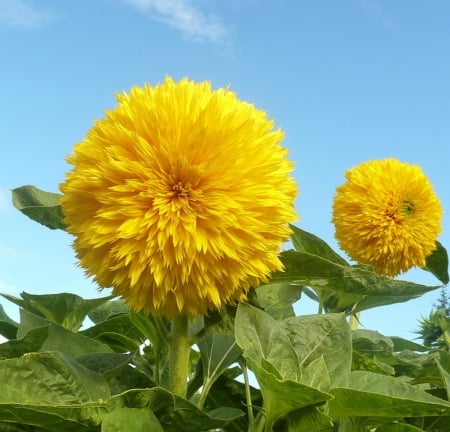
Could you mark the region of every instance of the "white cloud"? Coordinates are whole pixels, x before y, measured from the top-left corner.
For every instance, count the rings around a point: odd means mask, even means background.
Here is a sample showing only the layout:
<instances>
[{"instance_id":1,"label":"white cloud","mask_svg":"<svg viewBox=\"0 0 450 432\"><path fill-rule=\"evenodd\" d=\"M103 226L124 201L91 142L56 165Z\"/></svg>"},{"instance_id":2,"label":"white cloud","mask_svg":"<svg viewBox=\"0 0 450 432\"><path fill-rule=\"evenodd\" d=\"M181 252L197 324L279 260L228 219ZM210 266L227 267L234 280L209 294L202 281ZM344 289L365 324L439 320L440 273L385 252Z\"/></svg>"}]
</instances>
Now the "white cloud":
<instances>
[{"instance_id":1,"label":"white cloud","mask_svg":"<svg viewBox=\"0 0 450 432\"><path fill-rule=\"evenodd\" d=\"M202 40L217 43L221 43L226 42L228 31L217 16L205 14L197 7L192 0L122 0L130 5L153 18L165 23L170 26L182 32L185 37L197 40Z\"/></svg>"},{"instance_id":2,"label":"white cloud","mask_svg":"<svg viewBox=\"0 0 450 432\"><path fill-rule=\"evenodd\" d=\"M49 21L51 17L48 13L28 2L24 0L0 0L0 27L9 27L22 29L26 30L37 27Z\"/></svg>"}]
</instances>

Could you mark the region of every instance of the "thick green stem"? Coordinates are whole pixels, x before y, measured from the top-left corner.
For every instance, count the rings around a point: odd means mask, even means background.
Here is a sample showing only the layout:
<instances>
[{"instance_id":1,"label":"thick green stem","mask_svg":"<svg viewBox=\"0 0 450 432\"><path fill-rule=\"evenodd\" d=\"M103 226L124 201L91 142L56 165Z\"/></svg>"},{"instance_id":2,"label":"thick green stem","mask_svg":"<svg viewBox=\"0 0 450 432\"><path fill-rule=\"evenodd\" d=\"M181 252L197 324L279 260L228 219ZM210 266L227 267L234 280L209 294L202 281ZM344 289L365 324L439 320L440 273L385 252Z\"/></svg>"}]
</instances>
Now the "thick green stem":
<instances>
[{"instance_id":1,"label":"thick green stem","mask_svg":"<svg viewBox=\"0 0 450 432\"><path fill-rule=\"evenodd\" d=\"M186 397L188 375L189 369L189 360L191 345L191 341L188 332L188 317L181 315L174 317L172 324L172 328L169 343L169 390L173 393L182 397Z\"/></svg>"}]
</instances>

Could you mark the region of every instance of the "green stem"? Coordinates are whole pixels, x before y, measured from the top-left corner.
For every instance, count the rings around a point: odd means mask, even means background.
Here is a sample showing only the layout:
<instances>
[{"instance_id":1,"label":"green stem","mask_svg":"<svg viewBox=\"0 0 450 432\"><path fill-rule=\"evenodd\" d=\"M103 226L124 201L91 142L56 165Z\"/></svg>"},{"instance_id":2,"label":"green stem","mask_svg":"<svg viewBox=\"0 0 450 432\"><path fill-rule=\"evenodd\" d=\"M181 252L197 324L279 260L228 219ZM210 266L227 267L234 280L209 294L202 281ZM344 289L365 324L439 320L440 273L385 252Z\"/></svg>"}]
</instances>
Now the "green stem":
<instances>
[{"instance_id":1,"label":"green stem","mask_svg":"<svg viewBox=\"0 0 450 432\"><path fill-rule=\"evenodd\" d=\"M242 359L240 362L241 369L242 369L245 387L245 392L247 408L248 415L249 431L253 425L254 420L252 403L250 386L249 381L248 372L246 364L245 359Z\"/></svg>"},{"instance_id":2,"label":"green stem","mask_svg":"<svg viewBox=\"0 0 450 432\"><path fill-rule=\"evenodd\" d=\"M187 390L187 383L189 368L189 360L191 345L191 341L188 332L188 318L183 315L178 315L173 319L172 324L171 336L169 343L169 390L175 394L185 398Z\"/></svg>"},{"instance_id":3,"label":"green stem","mask_svg":"<svg viewBox=\"0 0 450 432\"><path fill-rule=\"evenodd\" d=\"M197 403L197 407L200 409L202 409L205 402L210 389L213 382L209 380L206 380L206 382L204 382L203 386L199 399Z\"/></svg>"}]
</instances>

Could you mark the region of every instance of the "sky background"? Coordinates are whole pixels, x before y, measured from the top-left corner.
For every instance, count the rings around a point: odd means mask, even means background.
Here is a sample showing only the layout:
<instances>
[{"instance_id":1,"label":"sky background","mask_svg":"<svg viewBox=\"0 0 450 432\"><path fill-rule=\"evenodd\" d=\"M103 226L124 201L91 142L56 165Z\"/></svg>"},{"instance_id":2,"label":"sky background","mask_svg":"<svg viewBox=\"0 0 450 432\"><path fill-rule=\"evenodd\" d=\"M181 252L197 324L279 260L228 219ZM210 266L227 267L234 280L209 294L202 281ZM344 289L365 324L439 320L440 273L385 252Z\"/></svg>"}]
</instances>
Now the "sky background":
<instances>
[{"instance_id":1,"label":"sky background","mask_svg":"<svg viewBox=\"0 0 450 432\"><path fill-rule=\"evenodd\" d=\"M185 76L195 80L210 80L214 88L229 86L241 98L266 111L285 132L285 145L296 165L295 175L300 191L296 206L300 219L296 225L319 236L337 249L331 218L331 206L335 188L344 182L344 171L366 160L390 157L421 165L433 184L446 210L440 242L450 248L450 187L450 1L443 0L129 0L0 0L0 141L0 292L16 295L23 291L39 294L68 291L90 298L110 294L107 290L100 294L76 266L69 235L60 231L51 231L33 222L14 209L11 203L10 190L29 183L55 193L69 166L64 160L76 142L82 140L95 119L103 117L105 110L115 106L115 93L129 90L131 86L162 82L167 74L178 80ZM414 339L420 317L427 314L440 294L438 290L414 301L364 312L361 318L362 326L385 333ZM406 280L433 285L440 283L430 274L417 270L403 276ZM299 314L315 313L315 306L303 298L296 307ZM0 301L13 318L18 319L18 310L5 300Z\"/></svg>"}]
</instances>

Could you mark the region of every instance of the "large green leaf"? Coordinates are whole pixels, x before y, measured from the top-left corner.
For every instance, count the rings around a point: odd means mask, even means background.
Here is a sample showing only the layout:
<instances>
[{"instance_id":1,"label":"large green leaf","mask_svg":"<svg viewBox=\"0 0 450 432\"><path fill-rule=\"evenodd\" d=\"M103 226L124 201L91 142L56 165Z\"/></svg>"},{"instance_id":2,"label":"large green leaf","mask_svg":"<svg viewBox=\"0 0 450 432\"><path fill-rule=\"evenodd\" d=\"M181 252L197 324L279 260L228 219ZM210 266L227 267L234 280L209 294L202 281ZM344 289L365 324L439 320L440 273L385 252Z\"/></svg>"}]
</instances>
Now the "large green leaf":
<instances>
[{"instance_id":1,"label":"large green leaf","mask_svg":"<svg viewBox=\"0 0 450 432\"><path fill-rule=\"evenodd\" d=\"M241 410L230 408L224 408L208 412L202 411L189 401L181 397L177 396L162 388L156 387L150 389L136 390L130 390L119 395L114 396L107 401L106 404L110 412L122 407L137 408L141 408L148 407L155 413L165 432L179 432L181 429L184 432L194 432L207 431L226 427L228 423L232 422L244 414Z\"/></svg>"},{"instance_id":2,"label":"large green leaf","mask_svg":"<svg viewBox=\"0 0 450 432\"><path fill-rule=\"evenodd\" d=\"M236 341L240 348L245 352L247 356L251 356L255 364L261 365L263 359L270 363L275 367L279 374L279 378L296 380L300 380L301 376L300 368L296 352L290 340L286 331L279 322L263 311L256 308L248 304L240 303L236 314L235 331Z\"/></svg>"},{"instance_id":3,"label":"large green leaf","mask_svg":"<svg viewBox=\"0 0 450 432\"><path fill-rule=\"evenodd\" d=\"M440 242L436 242L436 248L431 255L428 256L426 260L426 264L423 269L431 273L444 284L448 284L449 280L448 267L449 262L447 252Z\"/></svg>"},{"instance_id":4,"label":"large green leaf","mask_svg":"<svg viewBox=\"0 0 450 432\"><path fill-rule=\"evenodd\" d=\"M21 326L18 332L19 339L12 339L0 345L0 357L9 358L21 356L30 352L41 351L58 351L67 355L74 357L93 352L112 352L111 348L97 340L72 332L57 324L54 324L23 309L21 311Z\"/></svg>"},{"instance_id":5,"label":"large green leaf","mask_svg":"<svg viewBox=\"0 0 450 432\"><path fill-rule=\"evenodd\" d=\"M255 291L258 305L266 311L269 314L276 319L281 319L296 316L293 307L293 303L300 299L303 288L303 286L295 284L276 283L259 286Z\"/></svg>"},{"instance_id":6,"label":"large green leaf","mask_svg":"<svg viewBox=\"0 0 450 432\"><path fill-rule=\"evenodd\" d=\"M264 402L264 408L267 421L270 425L293 410L322 403L332 397L320 389L328 386L328 373L325 361L322 356L312 359L308 365L305 364L302 372L299 359L294 344L289 337L297 334L290 330L293 326L291 321L284 327L284 322L277 321L266 313L245 303L241 303L238 307L236 318L236 339L239 346L244 352L244 356L255 375L260 387Z\"/></svg>"},{"instance_id":7,"label":"large green leaf","mask_svg":"<svg viewBox=\"0 0 450 432\"><path fill-rule=\"evenodd\" d=\"M297 355L298 360L301 367L305 367L317 359L322 358L325 362L327 369L331 376L339 375L350 371L351 365L351 353L352 349L350 329L344 315L342 314L326 314L324 315L308 315L285 319L281 324Z\"/></svg>"},{"instance_id":8,"label":"large green leaf","mask_svg":"<svg viewBox=\"0 0 450 432\"><path fill-rule=\"evenodd\" d=\"M450 403L439 398L430 395L421 389L406 383L397 378L364 371L354 371L336 378L330 391L334 398L329 403L330 416L336 417L351 417L355 416L378 417L394 417L398 418L420 416L437 416L450 414Z\"/></svg>"},{"instance_id":9,"label":"large green leaf","mask_svg":"<svg viewBox=\"0 0 450 432\"><path fill-rule=\"evenodd\" d=\"M139 432L164 432L163 428L154 414L149 408L130 408L124 407L113 411L105 416L101 428L101 432L122 432L126 431Z\"/></svg>"},{"instance_id":10,"label":"large green leaf","mask_svg":"<svg viewBox=\"0 0 450 432\"><path fill-rule=\"evenodd\" d=\"M57 323L70 330L75 331L79 329L89 312L108 302L114 296L92 299L84 299L76 294L68 293L49 294L39 295L21 292L21 299L7 294L1 294L2 296L24 309L51 322Z\"/></svg>"},{"instance_id":11,"label":"large green leaf","mask_svg":"<svg viewBox=\"0 0 450 432\"><path fill-rule=\"evenodd\" d=\"M0 360L0 380L2 387L0 394L0 418L4 418L1 414L1 405L14 403L25 405L67 405L99 400L108 398L110 394L108 386L103 377L83 367L62 353L56 352L42 352L38 353L30 353L19 358Z\"/></svg>"},{"instance_id":12,"label":"large green leaf","mask_svg":"<svg viewBox=\"0 0 450 432\"><path fill-rule=\"evenodd\" d=\"M325 308L332 312L338 312L345 311L350 309L355 312L379 306L403 302L420 296L427 292L439 288L439 286L427 286L394 279L376 273L367 267L342 265L328 260L319 256L303 252L291 251L286 251L281 254L281 258L285 267L285 271L274 273L271 278L271 283L292 283L314 287L316 292L320 293L324 303Z\"/></svg>"},{"instance_id":13,"label":"large green leaf","mask_svg":"<svg viewBox=\"0 0 450 432\"><path fill-rule=\"evenodd\" d=\"M34 186L26 185L12 190L12 197L13 205L24 214L33 220L51 229L58 229L65 230L66 227L63 221L63 216L60 203L61 194L48 192L41 190Z\"/></svg>"},{"instance_id":14,"label":"large green leaf","mask_svg":"<svg viewBox=\"0 0 450 432\"><path fill-rule=\"evenodd\" d=\"M251 353L243 353L247 361L254 373L258 381L264 401L264 410L267 423L272 424L292 411L302 408L316 406L320 404L324 404L332 396L313 387L295 381L282 379L274 375L274 374L266 368L272 366L263 360L261 365L257 364L254 359L250 357Z\"/></svg>"},{"instance_id":15,"label":"large green leaf","mask_svg":"<svg viewBox=\"0 0 450 432\"><path fill-rule=\"evenodd\" d=\"M316 255L329 261L342 265L348 265L345 259L338 254L323 240L313 234L292 225L290 225L292 231L291 240L296 251Z\"/></svg>"}]
</instances>

